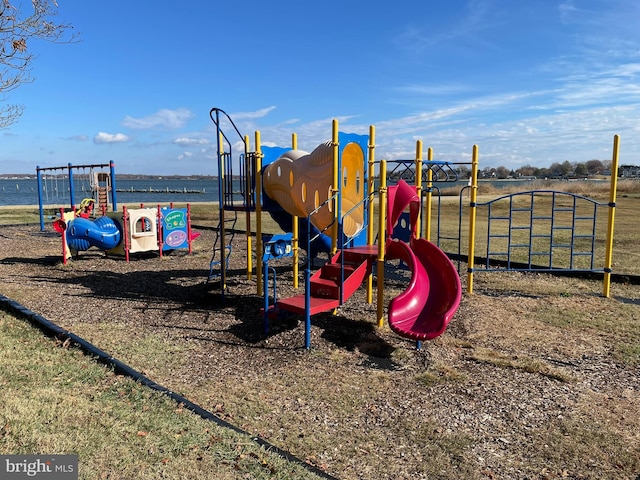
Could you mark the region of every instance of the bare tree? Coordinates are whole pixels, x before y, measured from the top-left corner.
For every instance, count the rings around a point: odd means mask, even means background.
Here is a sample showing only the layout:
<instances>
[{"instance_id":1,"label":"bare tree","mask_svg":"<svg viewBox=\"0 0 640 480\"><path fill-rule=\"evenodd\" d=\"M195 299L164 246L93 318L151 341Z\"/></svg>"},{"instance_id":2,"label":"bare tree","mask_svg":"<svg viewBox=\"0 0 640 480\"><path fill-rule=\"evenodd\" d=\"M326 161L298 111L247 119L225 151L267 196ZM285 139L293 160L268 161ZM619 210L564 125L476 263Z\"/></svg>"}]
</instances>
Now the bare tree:
<instances>
[{"instance_id":1,"label":"bare tree","mask_svg":"<svg viewBox=\"0 0 640 480\"><path fill-rule=\"evenodd\" d=\"M500 166L496 168L495 173L496 177L499 179L506 179L508 178L510 174L510 170L504 166Z\"/></svg>"},{"instance_id":2,"label":"bare tree","mask_svg":"<svg viewBox=\"0 0 640 480\"><path fill-rule=\"evenodd\" d=\"M16 122L23 112L23 106L6 104L8 93L23 84L32 81L30 74L31 65L35 57L30 45L30 40L36 38L56 43L66 43L76 40L76 34L71 31L73 27L69 24L53 22L53 18L58 14L58 7L57 0L31 0L31 5L27 6L20 4L16 7L14 0L0 0L0 128L4 128Z\"/></svg>"},{"instance_id":3,"label":"bare tree","mask_svg":"<svg viewBox=\"0 0 640 480\"><path fill-rule=\"evenodd\" d=\"M605 168L603 165L602 161L601 161L597 159L593 159L586 162L586 166L589 174L594 175L600 174Z\"/></svg>"}]
</instances>

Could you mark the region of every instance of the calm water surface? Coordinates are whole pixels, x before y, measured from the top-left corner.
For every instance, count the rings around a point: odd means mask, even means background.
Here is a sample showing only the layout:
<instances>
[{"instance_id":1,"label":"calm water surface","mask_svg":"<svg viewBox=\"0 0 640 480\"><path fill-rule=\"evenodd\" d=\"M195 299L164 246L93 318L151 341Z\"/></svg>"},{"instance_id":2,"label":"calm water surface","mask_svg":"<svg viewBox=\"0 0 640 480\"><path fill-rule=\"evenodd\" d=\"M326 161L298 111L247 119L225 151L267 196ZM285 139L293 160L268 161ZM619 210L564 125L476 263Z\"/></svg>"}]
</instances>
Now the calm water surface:
<instances>
[{"instance_id":1,"label":"calm water surface","mask_svg":"<svg viewBox=\"0 0 640 480\"><path fill-rule=\"evenodd\" d=\"M116 183L117 204L145 203L150 205L174 202L186 203L219 201L217 179L201 179L197 180L181 179L126 180L117 178ZM73 204L79 204L83 198L92 196L90 184L77 176L74 179L74 190L75 202L71 202L70 198L68 178L47 178L42 181L42 201L44 205L55 204L69 205ZM37 179L33 178L0 178L0 206L21 205L39 205ZM497 187L512 186L516 183L525 185L532 182L526 181L500 181L492 182ZM466 185L466 182L439 183L440 188L456 185Z\"/></svg>"},{"instance_id":2,"label":"calm water surface","mask_svg":"<svg viewBox=\"0 0 640 480\"><path fill-rule=\"evenodd\" d=\"M123 180L117 179L116 185L117 203L146 203L151 204L177 202L205 202L218 201L217 179L199 180L177 179ZM0 206L21 205L39 205L37 179L26 179L22 178L8 179L1 178L0 183ZM52 179L42 180L42 204L66 204L71 205L68 179ZM79 204L83 198L92 196L90 184L80 181L74 181L74 190L75 204Z\"/></svg>"}]
</instances>

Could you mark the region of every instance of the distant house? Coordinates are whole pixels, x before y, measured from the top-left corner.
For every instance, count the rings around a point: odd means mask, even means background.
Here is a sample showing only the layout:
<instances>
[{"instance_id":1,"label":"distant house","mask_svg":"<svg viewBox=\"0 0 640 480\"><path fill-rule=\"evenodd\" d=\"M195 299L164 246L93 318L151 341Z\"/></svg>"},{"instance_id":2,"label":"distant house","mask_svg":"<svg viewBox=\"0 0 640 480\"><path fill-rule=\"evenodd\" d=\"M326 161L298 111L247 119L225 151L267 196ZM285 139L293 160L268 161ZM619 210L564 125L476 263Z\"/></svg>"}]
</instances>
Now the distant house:
<instances>
[{"instance_id":1,"label":"distant house","mask_svg":"<svg viewBox=\"0 0 640 480\"><path fill-rule=\"evenodd\" d=\"M640 166L628 165L623 165L618 168L618 176L624 178L640 178Z\"/></svg>"}]
</instances>

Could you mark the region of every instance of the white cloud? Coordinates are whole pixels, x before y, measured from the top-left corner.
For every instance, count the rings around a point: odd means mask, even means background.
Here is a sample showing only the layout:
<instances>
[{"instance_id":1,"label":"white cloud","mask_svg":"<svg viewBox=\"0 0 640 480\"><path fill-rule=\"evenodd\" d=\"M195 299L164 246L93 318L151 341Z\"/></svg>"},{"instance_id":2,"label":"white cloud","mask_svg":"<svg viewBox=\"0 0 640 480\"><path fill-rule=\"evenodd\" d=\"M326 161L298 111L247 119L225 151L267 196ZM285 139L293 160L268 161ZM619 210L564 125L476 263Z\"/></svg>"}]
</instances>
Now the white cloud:
<instances>
[{"instance_id":1,"label":"white cloud","mask_svg":"<svg viewBox=\"0 0 640 480\"><path fill-rule=\"evenodd\" d=\"M244 120L251 120L264 117L268 115L272 111L277 107L271 106L252 112L238 112L229 115L233 118L234 122L237 120L239 121Z\"/></svg>"},{"instance_id":2,"label":"white cloud","mask_svg":"<svg viewBox=\"0 0 640 480\"><path fill-rule=\"evenodd\" d=\"M573 1L567 1L558 5L558 9L562 23L566 23L571 21L574 15L575 15L579 12L578 8L574 5Z\"/></svg>"},{"instance_id":3,"label":"white cloud","mask_svg":"<svg viewBox=\"0 0 640 480\"><path fill-rule=\"evenodd\" d=\"M183 146L202 145L206 145L210 143L209 139L199 138L178 137L172 143Z\"/></svg>"},{"instance_id":4,"label":"white cloud","mask_svg":"<svg viewBox=\"0 0 640 480\"><path fill-rule=\"evenodd\" d=\"M451 45L457 42L470 45L477 49L479 45L488 46L488 36L483 33L494 28L505 20L501 18L500 10L489 0L469 0L456 19L446 24L430 23L406 26L403 31L392 40L397 47L418 56L422 56L432 49L442 45Z\"/></svg>"},{"instance_id":5,"label":"white cloud","mask_svg":"<svg viewBox=\"0 0 640 480\"><path fill-rule=\"evenodd\" d=\"M422 84L415 83L402 86L396 88L397 92L413 95L436 97L465 94L468 94L473 91L472 85L452 81L446 84L435 84L430 81Z\"/></svg>"},{"instance_id":6,"label":"white cloud","mask_svg":"<svg viewBox=\"0 0 640 480\"><path fill-rule=\"evenodd\" d=\"M113 134L102 132L98 132L94 137L94 143L98 144L107 143L121 143L130 141L130 137L124 134L120 133Z\"/></svg>"},{"instance_id":7,"label":"white cloud","mask_svg":"<svg viewBox=\"0 0 640 480\"><path fill-rule=\"evenodd\" d=\"M187 108L175 109L177 110L163 109L159 110L155 113L146 117L136 118L130 116L126 116L122 123L123 126L134 129L148 129L157 127L175 129L184 127L189 119L190 119L195 115Z\"/></svg>"}]
</instances>

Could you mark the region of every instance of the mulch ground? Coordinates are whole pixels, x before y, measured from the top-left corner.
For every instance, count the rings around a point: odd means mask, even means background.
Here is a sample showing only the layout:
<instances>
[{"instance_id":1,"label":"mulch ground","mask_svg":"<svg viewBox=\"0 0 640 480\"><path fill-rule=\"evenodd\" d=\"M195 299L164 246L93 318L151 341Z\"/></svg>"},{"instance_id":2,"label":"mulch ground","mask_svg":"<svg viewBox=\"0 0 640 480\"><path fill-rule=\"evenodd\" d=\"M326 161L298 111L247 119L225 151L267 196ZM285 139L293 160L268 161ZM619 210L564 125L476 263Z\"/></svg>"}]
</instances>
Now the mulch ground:
<instances>
[{"instance_id":1,"label":"mulch ground","mask_svg":"<svg viewBox=\"0 0 640 480\"><path fill-rule=\"evenodd\" d=\"M640 294L637 286L615 286L616 300L600 298L598 283L539 275L507 274L499 288L478 277L474 295L467 294L445 334L416 351L414 343L375 325L376 305L366 303L364 289L334 314L327 313L314 316L310 350L303 349L304 322L296 316L271 321L269 335L263 334L262 298L256 295L255 277L247 279L244 237L236 236L225 296L214 282L207 282L214 234L206 229L195 243L193 256L179 250L161 258L155 253L135 254L130 262L91 249L63 266L59 234L27 226L0 229L0 293L84 338L158 382L229 421L342 478L635 478L640 472L640 386L638 369L619 364L606 335L587 329L565 329L542 322L533 313L544 308L585 308L585 312L604 311L615 302L640 321ZM291 267L283 261L276 269L278 297L293 295ZM625 444L593 453L593 440L586 437L595 424L614 441ZM386 302L402 290L407 278L397 271L385 284ZM570 436L585 435L585 439L569 443Z\"/></svg>"}]
</instances>

